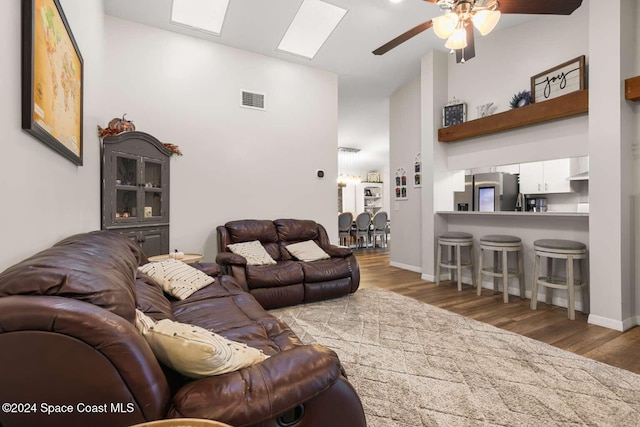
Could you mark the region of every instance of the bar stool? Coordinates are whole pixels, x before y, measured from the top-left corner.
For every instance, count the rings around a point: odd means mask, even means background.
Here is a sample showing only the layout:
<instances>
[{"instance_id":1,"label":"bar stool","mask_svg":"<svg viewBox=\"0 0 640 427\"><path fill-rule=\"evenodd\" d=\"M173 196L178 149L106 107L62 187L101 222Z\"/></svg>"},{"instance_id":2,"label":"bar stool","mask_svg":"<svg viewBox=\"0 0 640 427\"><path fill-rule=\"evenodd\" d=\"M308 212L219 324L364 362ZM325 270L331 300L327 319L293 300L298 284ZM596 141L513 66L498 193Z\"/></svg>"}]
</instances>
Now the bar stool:
<instances>
[{"instance_id":1,"label":"bar stool","mask_svg":"<svg viewBox=\"0 0 640 427\"><path fill-rule=\"evenodd\" d=\"M473 253L472 249L473 243L473 236L465 232L445 232L439 236L438 241L436 272L436 283L439 287L441 266L449 269L450 280L452 280L452 271L457 270L457 279L458 291L462 291L461 272L462 268L467 267L471 269L471 275L473 286L476 286L475 277L473 273ZM469 263L461 263L461 250L462 246L468 248ZM448 247L448 256L447 263L442 263L442 246Z\"/></svg>"},{"instance_id":2,"label":"bar stool","mask_svg":"<svg viewBox=\"0 0 640 427\"><path fill-rule=\"evenodd\" d=\"M508 284L509 278L517 277L519 281L521 298L525 298L525 288L521 238L508 235L485 235L480 238L480 249L478 277L477 295L481 296L483 274L494 278L494 290L497 290L497 279L502 277L503 287L503 297L504 303L509 303ZM494 263L492 268L483 268L484 258L484 250L489 250L494 251ZM508 253L515 253L517 261L517 270L514 272L509 272L508 267Z\"/></svg>"},{"instance_id":3,"label":"bar stool","mask_svg":"<svg viewBox=\"0 0 640 427\"><path fill-rule=\"evenodd\" d=\"M585 287L587 282L582 279L578 281L574 279L574 275L573 260L581 260L586 258L586 245L580 242L557 239L542 239L534 242L535 257L533 286L532 288L531 309L536 311L537 305L537 293L539 285L555 289L563 289L568 291L568 318L575 321L575 287ZM566 266L566 275L564 278L552 277L552 264L554 259L558 259L565 260ZM547 257L547 276L540 276L540 265L541 257ZM588 312L588 293L583 291L583 312ZM579 266L582 268L582 261Z\"/></svg>"}]
</instances>

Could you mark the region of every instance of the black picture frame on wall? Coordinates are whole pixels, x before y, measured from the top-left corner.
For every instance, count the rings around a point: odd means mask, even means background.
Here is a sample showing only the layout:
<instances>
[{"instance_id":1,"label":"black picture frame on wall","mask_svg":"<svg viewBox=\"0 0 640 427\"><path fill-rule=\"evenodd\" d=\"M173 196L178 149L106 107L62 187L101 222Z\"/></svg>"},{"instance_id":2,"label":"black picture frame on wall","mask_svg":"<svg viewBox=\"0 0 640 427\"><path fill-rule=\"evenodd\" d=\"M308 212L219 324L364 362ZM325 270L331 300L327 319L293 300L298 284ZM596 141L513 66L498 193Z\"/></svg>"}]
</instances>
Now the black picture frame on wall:
<instances>
[{"instance_id":1,"label":"black picture frame on wall","mask_svg":"<svg viewBox=\"0 0 640 427\"><path fill-rule=\"evenodd\" d=\"M81 166L83 162L83 105L84 71L83 59L59 0L22 0L22 128L37 139L75 164Z\"/></svg>"}]
</instances>

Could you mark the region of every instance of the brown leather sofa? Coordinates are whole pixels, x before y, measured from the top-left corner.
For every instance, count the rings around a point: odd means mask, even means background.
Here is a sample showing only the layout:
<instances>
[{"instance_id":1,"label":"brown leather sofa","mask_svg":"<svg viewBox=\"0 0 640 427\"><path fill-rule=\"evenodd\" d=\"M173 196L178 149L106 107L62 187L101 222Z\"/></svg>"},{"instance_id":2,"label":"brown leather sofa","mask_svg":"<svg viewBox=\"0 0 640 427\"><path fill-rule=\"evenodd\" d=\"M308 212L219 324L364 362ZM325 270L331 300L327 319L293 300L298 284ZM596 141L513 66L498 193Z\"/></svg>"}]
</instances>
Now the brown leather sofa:
<instances>
[{"instance_id":1,"label":"brown leather sofa","mask_svg":"<svg viewBox=\"0 0 640 427\"><path fill-rule=\"evenodd\" d=\"M293 219L263 220L248 219L228 222L224 225L217 227L219 253L215 261L224 267L226 272L234 277L241 287L252 294L264 308L272 308L338 297L353 293L358 289L360 280L359 266L351 249L330 244L325 227L313 221ZM231 253L226 245L259 240L268 253L277 263L273 265L248 266L245 257ZM287 245L310 240L314 241L332 258L310 262L298 262L286 249Z\"/></svg>"},{"instance_id":2,"label":"brown leather sofa","mask_svg":"<svg viewBox=\"0 0 640 427\"><path fill-rule=\"evenodd\" d=\"M364 412L358 396L343 374L339 360L333 351L319 345L303 345L288 326L265 311L250 294L242 290L230 276L219 276L213 283L180 302L166 296L157 283L137 270L137 266L147 261L136 245L121 235L105 230L72 236L0 273L0 403L4 403L0 412L0 423L3 427L45 425L86 426L125 426L152 420L177 417L214 419L236 426L276 427L365 426ZM160 365L142 336L133 325L136 306L155 319L168 318L201 326L264 351L271 357L255 365L227 374L195 380L186 378ZM199 265L214 276L217 272L216 265Z\"/></svg>"}]
</instances>

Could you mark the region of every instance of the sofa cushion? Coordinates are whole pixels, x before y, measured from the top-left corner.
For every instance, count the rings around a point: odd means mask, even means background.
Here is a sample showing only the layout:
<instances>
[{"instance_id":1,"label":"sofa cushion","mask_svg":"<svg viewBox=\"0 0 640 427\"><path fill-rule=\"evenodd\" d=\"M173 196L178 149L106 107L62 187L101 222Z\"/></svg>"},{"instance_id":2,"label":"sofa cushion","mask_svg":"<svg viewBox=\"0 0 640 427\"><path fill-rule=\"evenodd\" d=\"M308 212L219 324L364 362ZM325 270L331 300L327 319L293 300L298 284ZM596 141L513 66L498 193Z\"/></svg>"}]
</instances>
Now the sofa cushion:
<instances>
[{"instance_id":1,"label":"sofa cushion","mask_svg":"<svg viewBox=\"0 0 640 427\"><path fill-rule=\"evenodd\" d=\"M288 326L271 315L261 306L251 294L240 290L231 276L221 276L219 281L197 292L185 300L173 302L173 311L177 321L193 324L215 332L231 340L245 343L254 348L260 349L266 354L270 355L293 348L301 343ZM210 313L217 313L213 317Z\"/></svg>"},{"instance_id":2,"label":"sofa cushion","mask_svg":"<svg viewBox=\"0 0 640 427\"><path fill-rule=\"evenodd\" d=\"M292 259L291 255L285 248L287 245L300 242L312 240L318 241L318 227L316 222L311 220L287 219L278 219L273 222L276 227L281 247L282 258L286 260Z\"/></svg>"},{"instance_id":3,"label":"sofa cushion","mask_svg":"<svg viewBox=\"0 0 640 427\"><path fill-rule=\"evenodd\" d=\"M181 261L174 259L168 259L161 262L151 262L139 267L139 270L148 275L160 284L164 291L170 295L180 299L185 299L196 291L214 282L215 279Z\"/></svg>"},{"instance_id":4,"label":"sofa cushion","mask_svg":"<svg viewBox=\"0 0 640 427\"><path fill-rule=\"evenodd\" d=\"M267 252L273 259L277 261L281 259L280 249L278 235L275 224L269 220L239 220L227 222L225 226L229 234L231 243L238 243L259 240Z\"/></svg>"},{"instance_id":5,"label":"sofa cushion","mask_svg":"<svg viewBox=\"0 0 640 427\"><path fill-rule=\"evenodd\" d=\"M136 296L136 308L155 320L170 319L175 320L173 315L171 302L167 299L161 286L153 279L140 271L138 271L135 284Z\"/></svg>"},{"instance_id":6,"label":"sofa cushion","mask_svg":"<svg viewBox=\"0 0 640 427\"><path fill-rule=\"evenodd\" d=\"M287 251L294 257L299 260L305 262L310 262L318 260L327 259L331 257L317 245L313 240L308 240L310 241L306 241L288 245L286 247Z\"/></svg>"},{"instance_id":7,"label":"sofa cushion","mask_svg":"<svg viewBox=\"0 0 640 427\"><path fill-rule=\"evenodd\" d=\"M351 277L352 274L351 267L347 259L341 258L330 258L332 259L321 260L305 263L301 263L305 278L305 282L310 283L337 279Z\"/></svg>"},{"instance_id":8,"label":"sofa cushion","mask_svg":"<svg viewBox=\"0 0 640 427\"><path fill-rule=\"evenodd\" d=\"M96 231L71 236L7 269L0 274L0 296L19 295L43 295L67 297L91 303L114 313L131 322L135 320L135 285L136 269L141 259L141 252L137 245L124 236L110 231Z\"/></svg>"},{"instance_id":9,"label":"sofa cushion","mask_svg":"<svg viewBox=\"0 0 640 427\"><path fill-rule=\"evenodd\" d=\"M245 258L247 262L247 265L269 265L276 264L276 261L270 256L262 245L259 240L237 243L227 245L227 248L234 254L239 255Z\"/></svg>"},{"instance_id":10,"label":"sofa cushion","mask_svg":"<svg viewBox=\"0 0 640 427\"><path fill-rule=\"evenodd\" d=\"M275 287L301 283L305 280L302 268L298 262L294 261L280 261L275 265L253 266L246 266L247 285L250 289L266 287Z\"/></svg>"},{"instance_id":11,"label":"sofa cushion","mask_svg":"<svg viewBox=\"0 0 640 427\"><path fill-rule=\"evenodd\" d=\"M136 326L146 340L158 359L167 366L184 375L193 378L200 378L232 372L260 362L268 358L261 351L250 347L245 344L233 341L198 326L165 319L156 322L137 309Z\"/></svg>"}]
</instances>

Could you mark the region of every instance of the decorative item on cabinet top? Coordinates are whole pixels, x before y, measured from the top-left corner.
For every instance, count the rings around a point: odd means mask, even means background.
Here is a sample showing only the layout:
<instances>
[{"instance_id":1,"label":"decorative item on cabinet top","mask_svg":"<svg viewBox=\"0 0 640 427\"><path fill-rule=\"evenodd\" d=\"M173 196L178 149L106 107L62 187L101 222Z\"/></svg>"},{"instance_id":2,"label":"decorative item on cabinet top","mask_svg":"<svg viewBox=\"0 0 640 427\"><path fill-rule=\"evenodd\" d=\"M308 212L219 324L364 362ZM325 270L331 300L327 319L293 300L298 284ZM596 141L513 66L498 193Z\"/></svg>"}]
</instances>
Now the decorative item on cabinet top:
<instances>
[{"instance_id":1,"label":"decorative item on cabinet top","mask_svg":"<svg viewBox=\"0 0 640 427\"><path fill-rule=\"evenodd\" d=\"M107 128L103 128L98 125L97 128L99 137L102 138L119 134L123 132L131 131L135 131L135 126L133 121L125 120L126 113L125 112L121 118L114 118L109 121Z\"/></svg>"},{"instance_id":2,"label":"decorative item on cabinet top","mask_svg":"<svg viewBox=\"0 0 640 427\"><path fill-rule=\"evenodd\" d=\"M133 122L125 119L127 112L120 118L116 117L109 121L107 128L103 128L98 125L97 128L99 138L105 138L105 137L118 135L124 132L128 132L137 130ZM170 143L161 143L171 152L170 155L175 154L181 156L183 155L181 151L177 145Z\"/></svg>"}]
</instances>

